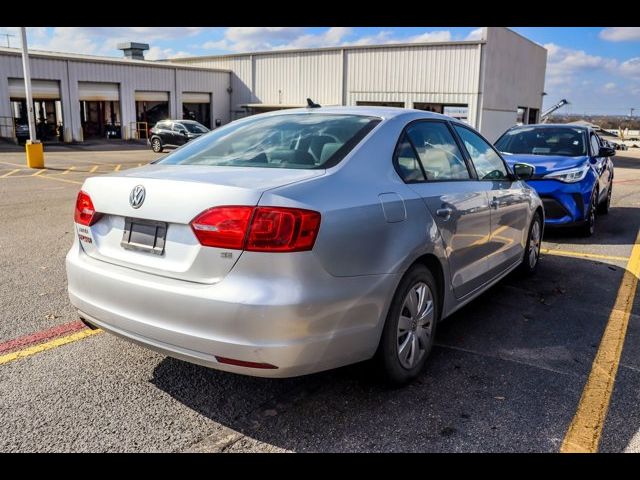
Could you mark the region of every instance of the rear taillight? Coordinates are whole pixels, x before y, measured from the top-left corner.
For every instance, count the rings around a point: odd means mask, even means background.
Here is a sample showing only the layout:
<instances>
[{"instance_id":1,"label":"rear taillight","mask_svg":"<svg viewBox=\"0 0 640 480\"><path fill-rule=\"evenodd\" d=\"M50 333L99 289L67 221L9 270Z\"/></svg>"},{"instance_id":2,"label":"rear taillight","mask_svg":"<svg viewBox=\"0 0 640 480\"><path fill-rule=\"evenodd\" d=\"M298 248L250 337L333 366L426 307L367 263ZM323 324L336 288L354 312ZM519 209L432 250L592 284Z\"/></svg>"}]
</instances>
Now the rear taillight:
<instances>
[{"instance_id":1,"label":"rear taillight","mask_svg":"<svg viewBox=\"0 0 640 480\"><path fill-rule=\"evenodd\" d=\"M256 251L289 252L311 250L314 244L320 224L320 214L314 211L291 208L269 207L256 207L252 220L245 250Z\"/></svg>"},{"instance_id":2,"label":"rear taillight","mask_svg":"<svg viewBox=\"0 0 640 480\"><path fill-rule=\"evenodd\" d=\"M89 226L93 225L100 218L100 214L96 212L90 196L85 192L81 190L78 194L76 204L74 218L75 222L82 225Z\"/></svg>"},{"instance_id":3,"label":"rear taillight","mask_svg":"<svg viewBox=\"0 0 640 480\"><path fill-rule=\"evenodd\" d=\"M290 252L312 250L318 232L321 218L320 213L303 209L280 207L257 207L225 206L210 209L202 213L191 222L192 229L201 244L213 247L265 252Z\"/></svg>"},{"instance_id":4,"label":"rear taillight","mask_svg":"<svg viewBox=\"0 0 640 480\"><path fill-rule=\"evenodd\" d=\"M244 245L247 228L253 211L253 207L241 206L226 206L224 207L217 207L207 210L194 219L191 224L193 230L200 243L205 246L233 249L242 249Z\"/></svg>"}]
</instances>

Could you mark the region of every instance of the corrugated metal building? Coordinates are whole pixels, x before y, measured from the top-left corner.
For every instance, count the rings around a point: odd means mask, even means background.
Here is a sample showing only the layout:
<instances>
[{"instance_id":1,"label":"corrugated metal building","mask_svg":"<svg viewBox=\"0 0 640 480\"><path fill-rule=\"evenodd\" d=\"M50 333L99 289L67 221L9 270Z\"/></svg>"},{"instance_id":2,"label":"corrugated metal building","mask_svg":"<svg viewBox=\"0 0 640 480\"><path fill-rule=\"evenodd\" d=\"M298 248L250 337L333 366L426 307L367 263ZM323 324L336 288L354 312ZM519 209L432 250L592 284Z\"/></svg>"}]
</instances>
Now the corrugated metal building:
<instances>
[{"instance_id":1,"label":"corrugated metal building","mask_svg":"<svg viewBox=\"0 0 640 480\"><path fill-rule=\"evenodd\" d=\"M436 43L356 46L197 57L167 61L152 61L31 51L30 57L38 138L82 141L95 136L127 139L139 137L160 118L193 118L210 127L256 112L306 105L306 97L322 105L384 105L423 109L456 116L476 127L491 140L516 123L538 122L542 101L546 63L546 49L506 28L486 27L480 40ZM14 124L26 122L26 106L21 58L19 49L0 48L0 137L14 137Z\"/></svg>"},{"instance_id":2,"label":"corrugated metal building","mask_svg":"<svg viewBox=\"0 0 640 480\"><path fill-rule=\"evenodd\" d=\"M323 105L361 105L382 104L435 111L465 119L492 140L515 123L534 123L538 121L542 102L546 63L546 49L506 28L486 27L480 40L438 43L339 47L308 50L280 51L175 59L172 63L231 70L231 119L250 113L294 106L303 106L307 97Z\"/></svg>"},{"instance_id":3,"label":"corrugated metal building","mask_svg":"<svg viewBox=\"0 0 640 480\"><path fill-rule=\"evenodd\" d=\"M229 122L230 102L230 71L164 62L156 62L93 56L30 51L30 60L35 117L38 128L38 138L53 139L58 138L67 142L84 140L92 136L104 137L111 133L113 137L128 139L138 136L144 138L145 124L151 125L158 116L177 118L192 114L211 127L217 118L223 123ZM26 119L26 102L21 55L18 49L0 48L0 137L14 137L14 124L22 118Z\"/></svg>"}]
</instances>

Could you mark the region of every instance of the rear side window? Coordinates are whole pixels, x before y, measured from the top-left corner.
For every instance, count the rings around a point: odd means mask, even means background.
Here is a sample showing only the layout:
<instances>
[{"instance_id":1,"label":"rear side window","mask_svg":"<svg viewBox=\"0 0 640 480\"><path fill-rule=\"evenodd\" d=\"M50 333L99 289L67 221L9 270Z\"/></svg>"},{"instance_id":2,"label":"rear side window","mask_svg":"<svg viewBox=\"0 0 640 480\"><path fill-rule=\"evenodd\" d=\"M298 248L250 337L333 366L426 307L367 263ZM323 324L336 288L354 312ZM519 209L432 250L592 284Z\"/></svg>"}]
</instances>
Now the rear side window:
<instances>
[{"instance_id":1,"label":"rear side window","mask_svg":"<svg viewBox=\"0 0 640 480\"><path fill-rule=\"evenodd\" d=\"M455 124L454 128L459 135L471 159L476 171L479 180L504 180L509 178L507 170L503 161L490 144L483 139L478 135L470 130Z\"/></svg>"},{"instance_id":2,"label":"rear side window","mask_svg":"<svg viewBox=\"0 0 640 480\"><path fill-rule=\"evenodd\" d=\"M324 169L335 165L343 158L380 122L379 118L369 116L313 113L302 113L298 114L285 114L251 118L237 122L233 122L214 131L197 142L190 143L156 163L167 164L281 168L310 169Z\"/></svg>"},{"instance_id":3,"label":"rear side window","mask_svg":"<svg viewBox=\"0 0 640 480\"><path fill-rule=\"evenodd\" d=\"M169 122L158 122L155 127L157 129L171 130L171 126Z\"/></svg>"},{"instance_id":4,"label":"rear side window","mask_svg":"<svg viewBox=\"0 0 640 480\"><path fill-rule=\"evenodd\" d=\"M470 179L469 171L461 153L451 133L446 124L439 122L419 122L411 125L406 132L418 155L428 180L461 180Z\"/></svg>"},{"instance_id":5,"label":"rear side window","mask_svg":"<svg viewBox=\"0 0 640 480\"><path fill-rule=\"evenodd\" d=\"M464 158L451 132L444 122L421 121L410 124L406 129L397 146L394 159L398 173L405 182L466 180L471 178Z\"/></svg>"},{"instance_id":6,"label":"rear side window","mask_svg":"<svg viewBox=\"0 0 640 480\"><path fill-rule=\"evenodd\" d=\"M423 170L412 146L405 132L402 137L396 149L395 156L395 160L398 172L402 179L406 182L418 182L426 180Z\"/></svg>"}]
</instances>

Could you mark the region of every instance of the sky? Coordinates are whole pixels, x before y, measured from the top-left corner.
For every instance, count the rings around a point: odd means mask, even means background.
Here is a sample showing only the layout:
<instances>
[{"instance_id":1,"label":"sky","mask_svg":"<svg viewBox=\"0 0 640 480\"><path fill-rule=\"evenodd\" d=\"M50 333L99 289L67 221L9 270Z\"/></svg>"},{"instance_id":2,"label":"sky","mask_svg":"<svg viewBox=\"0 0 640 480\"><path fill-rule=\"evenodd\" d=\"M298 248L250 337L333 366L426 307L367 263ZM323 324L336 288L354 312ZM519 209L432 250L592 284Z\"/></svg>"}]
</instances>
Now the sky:
<instances>
[{"instance_id":1,"label":"sky","mask_svg":"<svg viewBox=\"0 0 640 480\"><path fill-rule=\"evenodd\" d=\"M28 27L28 47L34 49L121 57L123 53L116 49L117 42L136 41L151 44L145 58L152 60L190 56L284 49L413 42L423 42L474 39L480 35L480 29L475 27L202 27ZM515 31L548 49L544 107L549 107L565 97L570 103L561 112L580 114L630 114L630 108L636 108L634 115L640 115L640 27L514 27ZM17 27L0 27L0 46L19 47L19 31ZM2 34L15 35L8 38Z\"/></svg>"}]
</instances>

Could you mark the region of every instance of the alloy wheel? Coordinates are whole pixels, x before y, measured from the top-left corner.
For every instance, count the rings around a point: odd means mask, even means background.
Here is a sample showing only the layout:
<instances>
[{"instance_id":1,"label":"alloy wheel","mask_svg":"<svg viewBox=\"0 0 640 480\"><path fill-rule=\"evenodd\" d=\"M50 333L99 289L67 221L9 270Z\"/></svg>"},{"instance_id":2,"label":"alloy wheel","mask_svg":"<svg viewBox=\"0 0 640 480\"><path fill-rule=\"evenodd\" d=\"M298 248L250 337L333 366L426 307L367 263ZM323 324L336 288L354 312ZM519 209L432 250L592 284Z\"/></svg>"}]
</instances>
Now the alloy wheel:
<instances>
[{"instance_id":1,"label":"alloy wheel","mask_svg":"<svg viewBox=\"0 0 640 480\"><path fill-rule=\"evenodd\" d=\"M403 302L400 312L397 331L397 352L400 363L405 369L410 369L420 362L425 354L429 344L429 339L432 333L434 321L434 301L433 294L429 286L423 282L418 282L410 288Z\"/></svg>"},{"instance_id":2,"label":"alloy wheel","mask_svg":"<svg viewBox=\"0 0 640 480\"><path fill-rule=\"evenodd\" d=\"M536 220L532 226L530 235L529 246L529 265L532 270L535 267L539 257L541 245L541 232L540 221Z\"/></svg>"}]
</instances>

